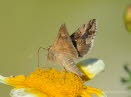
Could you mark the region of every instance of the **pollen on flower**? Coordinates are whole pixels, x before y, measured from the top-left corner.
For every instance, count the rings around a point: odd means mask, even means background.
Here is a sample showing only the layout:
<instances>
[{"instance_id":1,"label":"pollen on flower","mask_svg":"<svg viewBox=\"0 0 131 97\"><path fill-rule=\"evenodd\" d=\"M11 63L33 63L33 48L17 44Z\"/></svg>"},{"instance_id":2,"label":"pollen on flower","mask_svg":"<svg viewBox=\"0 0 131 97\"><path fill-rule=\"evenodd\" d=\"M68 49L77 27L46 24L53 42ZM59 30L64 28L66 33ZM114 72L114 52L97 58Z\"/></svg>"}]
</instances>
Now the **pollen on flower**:
<instances>
[{"instance_id":1,"label":"pollen on flower","mask_svg":"<svg viewBox=\"0 0 131 97\"><path fill-rule=\"evenodd\" d=\"M40 69L38 68L37 70L31 73L30 74L29 76L21 75L20 75L13 77L7 77L6 80L9 84L16 87L17 88L34 88L44 93L48 93L46 94L53 96L55 95L55 97L59 97L63 95L71 97L76 97L76 95L78 95L83 86L83 81L76 75L70 72L71 73L64 71L59 71L55 69L45 69L47 68Z\"/></svg>"},{"instance_id":2,"label":"pollen on flower","mask_svg":"<svg viewBox=\"0 0 131 97\"><path fill-rule=\"evenodd\" d=\"M27 76L23 75L21 75L10 77L6 77L5 82L6 80L6 83L12 86L16 87L16 89L24 89L26 93L27 92L30 92L38 96L35 97L92 97L91 94L93 93L97 95L99 97L106 97L100 89L95 88L87 86L84 85L84 81L75 74L70 72L64 71L59 71L56 69L48 68L41 68L43 69L37 68L36 71L32 72ZM15 93L14 91L13 93Z\"/></svg>"}]
</instances>

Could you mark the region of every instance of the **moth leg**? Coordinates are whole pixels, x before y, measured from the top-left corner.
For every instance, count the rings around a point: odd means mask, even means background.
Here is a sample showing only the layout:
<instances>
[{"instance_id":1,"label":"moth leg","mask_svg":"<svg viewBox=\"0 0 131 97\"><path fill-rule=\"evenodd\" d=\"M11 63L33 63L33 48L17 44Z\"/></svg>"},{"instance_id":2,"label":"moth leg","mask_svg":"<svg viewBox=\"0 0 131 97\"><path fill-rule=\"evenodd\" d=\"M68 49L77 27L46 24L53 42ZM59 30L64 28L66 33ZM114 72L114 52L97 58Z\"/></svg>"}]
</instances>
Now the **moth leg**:
<instances>
[{"instance_id":1,"label":"moth leg","mask_svg":"<svg viewBox=\"0 0 131 97\"><path fill-rule=\"evenodd\" d=\"M62 75L63 77L62 78L65 84L66 77L66 73L67 71L65 67L62 68L63 74Z\"/></svg>"},{"instance_id":2,"label":"moth leg","mask_svg":"<svg viewBox=\"0 0 131 97\"><path fill-rule=\"evenodd\" d=\"M48 50L48 48L39 47L37 52L37 56L38 60L37 58L38 64L37 62L37 67L40 67L40 50Z\"/></svg>"},{"instance_id":3,"label":"moth leg","mask_svg":"<svg viewBox=\"0 0 131 97\"><path fill-rule=\"evenodd\" d=\"M64 69L62 70L67 71L65 67L62 68Z\"/></svg>"}]
</instances>

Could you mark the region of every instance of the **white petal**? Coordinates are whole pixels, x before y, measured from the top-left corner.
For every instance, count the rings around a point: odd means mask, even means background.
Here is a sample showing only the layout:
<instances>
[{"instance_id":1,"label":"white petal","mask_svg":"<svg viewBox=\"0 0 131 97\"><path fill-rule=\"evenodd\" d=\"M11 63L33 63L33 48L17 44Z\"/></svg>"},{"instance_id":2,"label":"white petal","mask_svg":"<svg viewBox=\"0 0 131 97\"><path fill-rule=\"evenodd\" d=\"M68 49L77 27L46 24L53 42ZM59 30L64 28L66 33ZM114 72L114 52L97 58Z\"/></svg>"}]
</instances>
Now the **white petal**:
<instances>
[{"instance_id":1,"label":"white petal","mask_svg":"<svg viewBox=\"0 0 131 97\"><path fill-rule=\"evenodd\" d=\"M21 88L17 89L12 89L10 93L10 96L13 97L38 97L34 94L29 92L25 92L25 88Z\"/></svg>"},{"instance_id":2,"label":"white petal","mask_svg":"<svg viewBox=\"0 0 131 97\"><path fill-rule=\"evenodd\" d=\"M77 64L78 67L91 79L95 77L95 75L99 74L100 72L104 70L105 66L104 62L103 61L99 59L91 58L92 59L87 59L82 61L78 63Z\"/></svg>"},{"instance_id":3,"label":"white petal","mask_svg":"<svg viewBox=\"0 0 131 97\"><path fill-rule=\"evenodd\" d=\"M0 83L2 83L6 84L5 79L7 77L2 76L1 74L0 76Z\"/></svg>"}]
</instances>

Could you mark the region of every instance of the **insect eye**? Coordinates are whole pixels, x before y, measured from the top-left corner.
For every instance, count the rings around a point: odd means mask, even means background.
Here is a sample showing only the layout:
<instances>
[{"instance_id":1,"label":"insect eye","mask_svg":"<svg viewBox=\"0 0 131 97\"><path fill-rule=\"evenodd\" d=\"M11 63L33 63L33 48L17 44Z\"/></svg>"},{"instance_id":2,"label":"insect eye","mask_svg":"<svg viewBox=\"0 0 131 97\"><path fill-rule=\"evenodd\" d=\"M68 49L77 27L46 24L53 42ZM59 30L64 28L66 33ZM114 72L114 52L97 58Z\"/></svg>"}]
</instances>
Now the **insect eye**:
<instances>
[{"instance_id":1,"label":"insect eye","mask_svg":"<svg viewBox=\"0 0 131 97\"><path fill-rule=\"evenodd\" d=\"M79 34L83 33L81 32L80 30Z\"/></svg>"}]
</instances>

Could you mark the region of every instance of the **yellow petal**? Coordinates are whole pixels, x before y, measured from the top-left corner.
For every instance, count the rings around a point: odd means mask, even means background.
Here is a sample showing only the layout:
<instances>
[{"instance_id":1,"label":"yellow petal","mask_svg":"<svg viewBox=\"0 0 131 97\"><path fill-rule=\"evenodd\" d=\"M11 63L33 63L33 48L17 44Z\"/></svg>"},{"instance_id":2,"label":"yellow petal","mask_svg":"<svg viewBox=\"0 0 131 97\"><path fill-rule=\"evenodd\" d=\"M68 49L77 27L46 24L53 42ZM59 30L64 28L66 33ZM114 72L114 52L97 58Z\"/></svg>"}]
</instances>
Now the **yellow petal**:
<instances>
[{"instance_id":1,"label":"yellow petal","mask_svg":"<svg viewBox=\"0 0 131 97\"><path fill-rule=\"evenodd\" d=\"M104 70L105 66L104 62L102 60L98 59L91 58L93 59L87 59L82 61L78 63L77 64L77 65L86 75L89 79L92 79L93 78L102 71Z\"/></svg>"},{"instance_id":2,"label":"yellow petal","mask_svg":"<svg viewBox=\"0 0 131 97\"><path fill-rule=\"evenodd\" d=\"M84 93L87 93L83 95L89 95L89 94L94 94L97 95L97 97L107 97L107 95L102 90L98 89L98 88L90 87L90 86L85 86L84 90L83 90L82 95ZM88 93L88 94L87 94ZM86 97L86 96L85 96ZM87 97L88 97L88 96Z\"/></svg>"}]
</instances>

